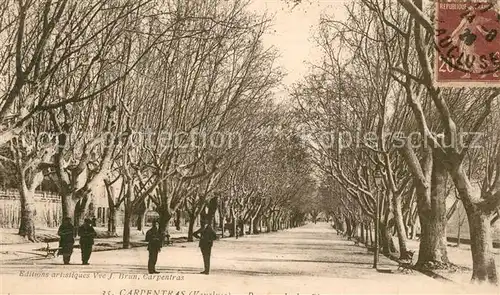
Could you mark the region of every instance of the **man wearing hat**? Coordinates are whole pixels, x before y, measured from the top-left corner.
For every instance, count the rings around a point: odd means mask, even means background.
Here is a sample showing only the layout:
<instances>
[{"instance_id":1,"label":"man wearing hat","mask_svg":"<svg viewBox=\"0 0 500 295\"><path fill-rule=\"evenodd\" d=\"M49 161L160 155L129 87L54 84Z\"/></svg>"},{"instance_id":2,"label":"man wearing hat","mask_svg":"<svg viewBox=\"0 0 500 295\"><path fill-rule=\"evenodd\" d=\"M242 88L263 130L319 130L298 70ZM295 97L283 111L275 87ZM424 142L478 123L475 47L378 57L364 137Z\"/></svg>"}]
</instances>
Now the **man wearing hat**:
<instances>
[{"instance_id":1,"label":"man wearing hat","mask_svg":"<svg viewBox=\"0 0 500 295\"><path fill-rule=\"evenodd\" d=\"M88 265L89 263L88 262L90 258L92 251L92 247L94 243L94 238L96 237L96 233L93 227L92 226L92 221L88 218L86 218L83 225L79 227L78 232L79 237L80 235L80 242L79 240L80 245L82 260L82 264L84 265Z\"/></svg>"},{"instance_id":2,"label":"man wearing hat","mask_svg":"<svg viewBox=\"0 0 500 295\"><path fill-rule=\"evenodd\" d=\"M162 235L157 226L157 222L153 220L152 224L152 228L146 232L146 240L148 243L147 249L149 253L148 266L148 272L151 274L155 274L160 273L155 270L158 254L161 250L163 244L163 240Z\"/></svg>"},{"instance_id":3,"label":"man wearing hat","mask_svg":"<svg viewBox=\"0 0 500 295\"><path fill-rule=\"evenodd\" d=\"M199 239L199 246L202 253L203 258L204 262L204 271L200 273L208 275L210 270L210 262L211 250L213 242L217 238L216 233L212 228L210 220L206 220L202 223L202 227L192 234L193 236Z\"/></svg>"}]
</instances>

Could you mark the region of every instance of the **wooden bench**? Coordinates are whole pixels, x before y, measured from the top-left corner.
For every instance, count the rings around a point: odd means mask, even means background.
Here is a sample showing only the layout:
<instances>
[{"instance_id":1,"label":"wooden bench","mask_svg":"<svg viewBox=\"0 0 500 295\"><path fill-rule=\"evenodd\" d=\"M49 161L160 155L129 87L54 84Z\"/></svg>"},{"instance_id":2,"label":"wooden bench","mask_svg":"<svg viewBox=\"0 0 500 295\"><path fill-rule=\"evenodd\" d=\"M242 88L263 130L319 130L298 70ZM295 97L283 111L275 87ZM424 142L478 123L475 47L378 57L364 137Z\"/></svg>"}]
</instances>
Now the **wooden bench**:
<instances>
[{"instance_id":1,"label":"wooden bench","mask_svg":"<svg viewBox=\"0 0 500 295\"><path fill-rule=\"evenodd\" d=\"M46 253L47 251L46 258L54 258L56 256L56 252L60 250L61 249L63 248L58 247L54 248L50 248L50 246L48 242L47 241Z\"/></svg>"}]
</instances>

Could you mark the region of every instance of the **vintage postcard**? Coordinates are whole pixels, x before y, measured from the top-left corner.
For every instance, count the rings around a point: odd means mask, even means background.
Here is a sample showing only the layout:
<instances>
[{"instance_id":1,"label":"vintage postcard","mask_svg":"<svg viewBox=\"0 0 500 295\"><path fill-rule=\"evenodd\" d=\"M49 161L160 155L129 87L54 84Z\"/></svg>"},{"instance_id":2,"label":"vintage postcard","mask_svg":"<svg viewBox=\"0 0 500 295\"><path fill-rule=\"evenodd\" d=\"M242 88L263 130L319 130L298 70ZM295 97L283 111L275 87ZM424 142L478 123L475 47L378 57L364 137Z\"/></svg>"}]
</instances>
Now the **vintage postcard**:
<instances>
[{"instance_id":1,"label":"vintage postcard","mask_svg":"<svg viewBox=\"0 0 500 295\"><path fill-rule=\"evenodd\" d=\"M497 1L363 0L0 0L0 294L190 295L417 294L499 294L500 261L500 35L500 10Z\"/></svg>"}]
</instances>

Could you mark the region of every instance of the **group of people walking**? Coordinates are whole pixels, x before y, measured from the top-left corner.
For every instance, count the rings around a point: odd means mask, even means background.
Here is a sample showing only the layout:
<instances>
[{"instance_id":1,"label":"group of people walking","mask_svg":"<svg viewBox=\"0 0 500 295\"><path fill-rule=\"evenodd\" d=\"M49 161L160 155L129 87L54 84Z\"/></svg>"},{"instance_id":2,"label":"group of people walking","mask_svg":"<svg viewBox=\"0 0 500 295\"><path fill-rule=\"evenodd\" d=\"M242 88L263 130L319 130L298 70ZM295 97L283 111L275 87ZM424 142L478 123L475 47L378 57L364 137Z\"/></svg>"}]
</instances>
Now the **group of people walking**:
<instances>
[{"instance_id":1,"label":"group of people walking","mask_svg":"<svg viewBox=\"0 0 500 295\"><path fill-rule=\"evenodd\" d=\"M62 255L64 264L69 264L73 252L75 232L74 227L71 221L71 218L67 217L63 219L63 220L61 225L58 230L58 234L60 237L58 255ZM81 251L82 264L88 266L96 233L92 225L92 221L87 218L84 220L84 224L79 227L77 233L80 238L79 242Z\"/></svg>"},{"instance_id":2,"label":"group of people walking","mask_svg":"<svg viewBox=\"0 0 500 295\"><path fill-rule=\"evenodd\" d=\"M204 270L200 273L208 275L210 271L210 263L211 249L213 245L213 241L217 238L216 233L208 220L203 223L200 229L194 232L193 236L199 239L199 246L203 257L204 265ZM155 274L159 273L156 269L156 265L159 253L163 245L164 237L162 233L159 229L156 221L153 221L152 228L146 232L146 241L149 243L147 249L149 253L148 266L148 273ZM71 256L73 252L75 232L70 217L65 217L57 232L60 237L58 255L62 255L64 264L69 264ZM83 265L88 265L92 250L96 233L93 227L91 219L85 219L84 224L78 228L77 232L80 237L79 244L80 242L81 256Z\"/></svg>"}]
</instances>

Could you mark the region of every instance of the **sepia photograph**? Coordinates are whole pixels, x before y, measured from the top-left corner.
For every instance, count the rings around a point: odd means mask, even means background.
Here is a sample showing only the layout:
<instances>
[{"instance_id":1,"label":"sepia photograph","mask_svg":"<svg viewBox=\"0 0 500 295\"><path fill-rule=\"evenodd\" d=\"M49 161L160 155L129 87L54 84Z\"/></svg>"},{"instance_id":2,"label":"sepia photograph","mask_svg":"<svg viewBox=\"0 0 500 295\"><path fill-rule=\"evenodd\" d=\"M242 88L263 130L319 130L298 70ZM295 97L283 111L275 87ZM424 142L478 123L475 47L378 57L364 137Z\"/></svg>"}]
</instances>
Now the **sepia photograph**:
<instances>
[{"instance_id":1,"label":"sepia photograph","mask_svg":"<svg viewBox=\"0 0 500 295\"><path fill-rule=\"evenodd\" d=\"M500 294L500 0L0 0L0 294L209 295L432 294Z\"/></svg>"}]
</instances>

